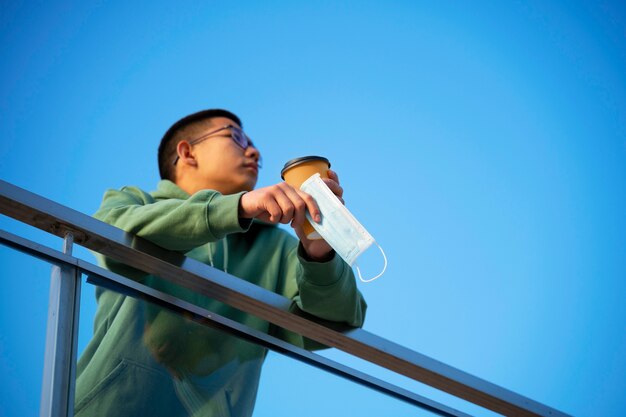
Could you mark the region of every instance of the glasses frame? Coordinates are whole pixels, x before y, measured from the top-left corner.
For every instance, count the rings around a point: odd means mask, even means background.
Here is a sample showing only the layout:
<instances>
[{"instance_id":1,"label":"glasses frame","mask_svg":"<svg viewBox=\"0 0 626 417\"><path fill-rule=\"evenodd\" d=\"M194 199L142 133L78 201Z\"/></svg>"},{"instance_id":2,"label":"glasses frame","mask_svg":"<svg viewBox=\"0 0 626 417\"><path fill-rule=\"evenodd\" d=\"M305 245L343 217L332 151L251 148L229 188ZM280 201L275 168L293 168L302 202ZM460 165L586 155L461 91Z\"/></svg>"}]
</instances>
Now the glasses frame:
<instances>
[{"instance_id":1,"label":"glasses frame","mask_svg":"<svg viewBox=\"0 0 626 417\"><path fill-rule=\"evenodd\" d=\"M238 127L231 124L227 124L217 129L204 134L201 136L187 141L191 146L195 145L209 138L219 132L223 130L230 129L230 136L233 141L240 147L245 150L250 146L254 146L253 142L242 129ZM176 165L180 157L178 153L171 164ZM257 162L259 169L262 165L262 161L259 154L259 158Z\"/></svg>"}]
</instances>

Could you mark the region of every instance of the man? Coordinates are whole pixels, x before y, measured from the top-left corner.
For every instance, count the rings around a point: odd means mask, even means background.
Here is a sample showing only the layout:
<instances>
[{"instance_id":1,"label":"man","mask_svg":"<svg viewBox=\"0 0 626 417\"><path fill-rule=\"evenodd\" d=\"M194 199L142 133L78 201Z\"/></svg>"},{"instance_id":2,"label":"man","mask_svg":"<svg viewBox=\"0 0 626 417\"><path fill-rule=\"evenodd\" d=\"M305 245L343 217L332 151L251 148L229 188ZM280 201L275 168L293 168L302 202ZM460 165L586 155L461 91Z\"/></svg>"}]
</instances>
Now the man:
<instances>
[{"instance_id":1,"label":"man","mask_svg":"<svg viewBox=\"0 0 626 417\"><path fill-rule=\"evenodd\" d=\"M301 231L306 209L319 221L319 209L311 197L283 182L255 190L261 157L259 151L241 129L243 125L237 116L225 110L211 109L192 114L176 122L165 134L159 147L158 157L161 179L156 191L147 193L135 187L107 191L95 217L170 250L179 251L193 258L292 299L296 308L325 319L360 327L363 323L366 305L358 290L350 267L337 256L324 240L308 240ZM98 304L93 338L78 362L75 412L77 416L250 416L253 410L265 349L186 319L154 305L98 287L96 294ZM154 276L148 275L107 258L100 258L101 265L221 315L305 347L306 340L257 318ZM326 183L340 199L343 192L336 174L332 170ZM299 239L276 227L277 223L290 223Z\"/></svg>"}]
</instances>

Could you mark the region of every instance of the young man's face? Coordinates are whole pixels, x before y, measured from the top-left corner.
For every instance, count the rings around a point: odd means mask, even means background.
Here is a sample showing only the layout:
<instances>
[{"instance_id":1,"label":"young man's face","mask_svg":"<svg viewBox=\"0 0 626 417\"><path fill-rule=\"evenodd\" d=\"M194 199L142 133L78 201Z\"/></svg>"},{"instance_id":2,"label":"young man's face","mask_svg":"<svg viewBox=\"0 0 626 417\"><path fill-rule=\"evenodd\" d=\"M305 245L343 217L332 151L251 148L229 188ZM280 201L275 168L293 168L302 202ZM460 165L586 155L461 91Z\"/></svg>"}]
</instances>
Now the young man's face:
<instances>
[{"instance_id":1,"label":"young man's face","mask_svg":"<svg viewBox=\"0 0 626 417\"><path fill-rule=\"evenodd\" d=\"M258 177L258 161L260 157L259 151L252 145L244 149L233 140L230 133L230 129L225 129L194 145L192 150L197 160L197 169L194 174L199 182L207 189L214 189L224 194L231 194L243 191L251 191L255 187ZM204 134L227 125L239 126L236 122L224 117L211 118Z\"/></svg>"}]
</instances>

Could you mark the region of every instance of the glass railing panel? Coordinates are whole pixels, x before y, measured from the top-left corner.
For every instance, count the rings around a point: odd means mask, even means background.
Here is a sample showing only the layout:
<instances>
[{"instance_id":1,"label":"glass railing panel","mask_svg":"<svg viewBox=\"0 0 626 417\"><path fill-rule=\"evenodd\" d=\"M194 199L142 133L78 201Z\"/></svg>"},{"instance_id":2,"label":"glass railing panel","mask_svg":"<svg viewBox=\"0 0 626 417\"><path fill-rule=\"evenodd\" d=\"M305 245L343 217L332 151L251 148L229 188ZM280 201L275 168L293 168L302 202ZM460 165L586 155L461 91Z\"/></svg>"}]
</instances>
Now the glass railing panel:
<instances>
[{"instance_id":1,"label":"glass railing panel","mask_svg":"<svg viewBox=\"0 0 626 417\"><path fill-rule=\"evenodd\" d=\"M241 363L247 362L247 356L240 356L249 350L252 351L259 346L252 344L248 349L244 345L250 342L244 342L240 345L230 340L222 331L218 330L212 329L211 337L200 337L205 345L207 340L211 340L210 347L220 346L220 349L216 351L199 347L192 341L186 339L192 335L204 332L206 329L197 330L194 326L187 330L189 318L186 314L165 314L161 307L154 306L150 307L151 303L133 298L137 302L147 303L147 306L138 308L143 314L128 317L139 317L139 319L130 320L131 326L120 326L114 336L106 340L100 333L105 333L114 328L114 317L104 314L100 311L95 315L96 310L93 302L87 301L87 298L83 298L83 313L88 320L83 320L83 324L88 323L95 323L96 326L88 326L89 330L87 331L82 330L83 335L79 343L81 356L81 360L79 366L78 378L82 379L79 384L79 389L77 401L84 409L86 404L91 404L94 398L100 398L99 393L116 388L109 388L120 386L117 383L119 375L125 372L127 368L131 369L133 364L125 357L114 352L110 355L112 360L117 360L115 367L108 368L97 365L102 362L96 363L96 371L92 365L94 362L90 361L91 358L95 358L99 353L99 349L103 343L109 343L111 348L117 348L124 340L128 332L137 332L136 343L128 345L129 347L124 353L134 354L138 352L141 353L142 348L152 356L152 357L162 369L156 371L165 371L165 375L169 377L177 393L184 400L185 406L185 411L189 414L189 410L201 412L205 414L206 397L211 396L212 388L207 388L205 383L202 389L198 390L194 378L190 389L190 379L185 377L190 375L189 369L192 376L198 376L194 374L200 371L200 376L209 378L223 376L220 372L224 368L223 364L229 365L235 359ZM10 371L13 363L14 347L10 342L6 342L7 339L13 339L23 342L20 339L23 335L19 333L15 339L11 333L15 331L15 327L11 327L10 323L18 323L18 327L28 327L36 329L28 320L13 319L15 315L22 315L24 314L32 316L36 315L40 312L44 312L43 315L47 316L47 297L41 300L31 294L32 289L28 288L18 288L14 286L3 292L3 297L2 301L3 309L1 310L2 324L0 338L0 357L3 368L1 369L9 380L12 378ZM74 215L59 209L54 212L58 214L49 214L47 208L54 203L46 202L36 201L37 197L30 196L24 197L22 192L16 192L14 193L8 193L12 199L14 197L22 204L26 204L21 200L25 200L33 199L38 208L32 212L26 210L31 216L22 216L14 209L20 205L11 208L10 204L6 205L10 213L18 218L24 217L25 221L32 222L45 230L50 230L61 236L65 230L76 230L83 226L73 226L73 220ZM288 304L288 300L280 301L267 311L262 309L269 306L259 306L255 301L251 304L251 298L246 298L253 294L254 299L259 293L242 291L240 292L247 295L243 297L231 288L227 291L220 293L221 289L210 286L205 288L197 281L197 277L190 276L189 272L193 270L196 273L199 268L192 268L186 271L179 271L188 279L197 284L195 288L203 288L207 291L215 291L216 296L223 300L228 299L227 303L233 301L234 305L239 305L241 309L246 309L253 305L256 312L266 318L275 313L274 319L279 317L282 323L290 327L300 325L293 317L286 317L286 313L278 311L282 308L286 308L284 303ZM89 242L88 246L97 250L105 248L111 251L111 256L118 255L125 259L132 264L131 258L137 257L139 261L133 264L145 266L142 262L148 260L144 254L135 252L136 247L131 248L127 247L121 248L118 241L119 234L112 233L110 237L107 232L102 232L99 236L97 231L93 236L88 231L86 235L80 236L82 232L78 231L78 241ZM100 292L99 305L106 304L108 311L124 311L125 308L136 308L125 303L128 296L121 303L119 298L107 294L110 292ZM234 314L230 318L249 325L258 330L266 330L271 329L263 320L252 318L240 312L230 311ZM127 381L127 384L138 391L134 394L144 394L145 384L142 384L140 378L135 377ZM372 374L388 382L397 383L397 378L404 378L384 370L382 374L375 372ZM11 264L9 261L5 266L3 277L9 277L6 279L12 279L24 271L12 269ZM164 265L157 260L152 263L148 262L148 267L152 270L157 265L163 268L162 271L170 271L169 275L170 279L177 281L171 269L171 265ZM363 346L362 342L349 339L338 335L340 340L347 342L350 350L356 352L358 348ZM162 413L162 409L159 407L161 396L157 395L148 395L149 398L153 399L152 403L146 405L146 407L150 407ZM20 392L15 391L7 395L5 390L6 402L4 397L0 399L4 407L14 406L14 402L12 398L7 398L13 395L19 396ZM84 375L94 375L94 371L97 377L90 380L93 385L86 392L83 383L85 379ZM411 359L407 361L400 361L405 365L409 367L414 372L406 372L415 374L415 365L419 363L419 359L413 363ZM226 396L229 401L235 398L241 403L241 395L236 395L235 391L230 390ZM118 401L117 400L116 405L126 407L130 397L125 397ZM45 320L43 320L43 324L40 329L35 331L45 340ZM0 413L10 415L14 413L14 408L8 410L0 407ZM414 390L419 393L423 392L428 396L438 399L438 395L428 395L430 388L422 392L422 388ZM371 372L373 365L365 362L365 368L358 367L356 368ZM354 366L352 360L344 358L339 361L350 366ZM334 357L336 351L329 349L328 357L338 360L338 357ZM389 359L395 359L389 357L390 353L386 351L383 355L388 364ZM525 399L514 396L512 403L516 402L525 401ZM318 336L321 334L328 336L327 330L319 330ZM459 381L454 381L457 385L457 392L459 392L458 385L463 385L463 383L458 377ZM163 259L170 259L167 252L156 257L166 257ZM494 399L505 402L509 400L498 398L498 395L493 395ZM211 414L222 414L223 409L218 409L218 411L212 411ZM374 361L382 363L386 361L377 361L373 354L368 357ZM21 308L16 307L16 299L17 303L31 308ZM369 346L376 348L381 346L385 346L385 342L377 347L375 343ZM57 387L62 386L70 386L73 384L56 384ZM40 391L41 383L35 384L30 387L39 385L36 391ZM93 338L94 337L101 342L94 345ZM295 368L290 365L286 368L290 372ZM4 218L0 218L0 227L5 222ZM406 386L409 390L413 391L410 387L401 382L400 386ZM131 239L139 247L144 245ZM49 271L45 274L47 278L46 282L49 282ZM147 410L138 410L143 414L148 414ZM182 295L175 292L172 294L178 297L182 297ZM31 340L26 340L25 344L33 344ZM475 414L488 415L481 409L482 412ZM118 253L112 250L112 246L113 248L121 251ZM18 232L18 234L28 238L27 233L23 235ZM33 274L33 271L26 271L26 274ZM475 400L480 403L486 403L485 401ZM247 379L245 383L249 384L251 380ZM179 323L180 325L169 324L167 323ZM189 353L187 355L179 353L181 352ZM198 272L202 276L205 272ZM31 407L35 402L31 400ZM34 414L29 412L20 414ZM21 362L21 356L20 359L14 362ZM139 398L143 398L143 395L138 395ZM402 348L400 345L394 345L397 347ZM539 403L539 408L544 409ZM45 369L51 369L47 365ZM465 396L471 399L473 396ZM127 243L126 239L122 246ZM228 374L229 370L223 371ZM415 384L414 380L409 383ZM491 388L499 389L490 385ZM219 308L215 311L221 312ZM235 343L233 346L228 343ZM464 376L472 377L469 374ZM487 394L487 389L483 391ZM551 412L543 414L553 414ZM165 339L161 336L166 335ZM173 415L171 412L166 414ZM187 332L181 332L181 329ZM27 355L30 352L26 350ZM40 369L43 366L38 365ZM78 413L82 411L77 409ZM43 292L45 295L48 291ZM479 382L476 386L481 385ZM57 245L49 245L53 247ZM30 282L27 280L22 282ZM197 294L193 294L191 298ZM37 306L41 309L37 310ZM453 402L452 406L456 406ZM230 284L225 286L230 287ZM178 262L176 259L174 263ZM354 332L360 334L364 333Z\"/></svg>"},{"instance_id":2,"label":"glass railing panel","mask_svg":"<svg viewBox=\"0 0 626 417\"><path fill-rule=\"evenodd\" d=\"M321 356L346 365L354 369L387 382L416 394L457 410L470 415L475 416L491 417L500 416L499 414L450 394L387 369L337 349L333 348L323 350L318 352Z\"/></svg>"},{"instance_id":3,"label":"glass railing panel","mask_svg":"<svg viewBox=\"0 0 626 417\"><path fill-rule=\"evenodd\" d=\"M350 415L371 416L389 415L400 416L431 415L419 408L294 359L274 352L267 355L265 348L208 325L209 321L198 323L187 313L174 311L156 304L154 300L140 299L135 292L90 278L89 283L83 285L81 305L85 306L97 299L99 309L93 317L81 313L79 335L79 354L76 385L76 416L107 415L194 416L288 416ZM265 328L264 322L231 316L250 325Z\"/></svg>"},{"instance_id":4,"label":"glass railing panel","mask_svg":"<svg viewBox=\"0 0 626 417\"><path fill-rule=\"evenodd\" d=\"M300 417L335 416L357 416L361 417L388 416L400 417L437 415L362 385L280 354L271 351L265 363L254 416L290 417L296 415Z\"/></svg>"},{"instance_id":5,"label":"glass railing panel","mask_svg":"<svg viewBox=\"0 0 626 417\"><path fill-rule=\"evenodd\" d=\"M98 310L93 320L82 316L79 332L80 345L84 346L79 353L76 383L75 416L112 415L141 415L158 416L249 415L256 395L256 387L265 355L263 348L192 320L188 314L181 314L148 301L100 286L83 285L82 297L97 298Z\"/></svg>"},{"instance_id":6,"label":"glass railing panel","mask_svg":"<svg viewBox=\"0 0 626 417\"><path fill-rule=\"evenodd\" d=\"M53 265L0 244L0 372L3 382L0 392L0 416L34 416L39 414L44 361L51 267Z\"/></svg>"}]
</instances>

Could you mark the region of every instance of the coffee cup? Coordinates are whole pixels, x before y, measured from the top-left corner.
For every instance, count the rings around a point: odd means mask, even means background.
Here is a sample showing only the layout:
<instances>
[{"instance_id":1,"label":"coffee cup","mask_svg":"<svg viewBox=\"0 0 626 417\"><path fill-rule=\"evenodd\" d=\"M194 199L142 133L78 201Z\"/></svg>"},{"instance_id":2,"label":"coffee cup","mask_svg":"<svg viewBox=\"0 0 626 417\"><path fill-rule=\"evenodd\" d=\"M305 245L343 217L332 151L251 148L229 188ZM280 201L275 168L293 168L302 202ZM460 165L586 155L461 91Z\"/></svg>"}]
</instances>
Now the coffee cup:
<instances>
[{"instance_id":1,"label":"coffee cup","mask_svg":"<svg viewBox=\"0 0 626 417\"><path fill-rule=\"evenodd\" d=\"M281 178L293 187L299 190L303 183L314 174L319 173L322 178L328 178L328 171L330 168L330 162L326 158L318 156L306 156L290 160L286 163L281 171ZM303 230L308 239L321 239L321 237L315 230L306 218L303 224Z\"/></svg>"}]
</instances>

